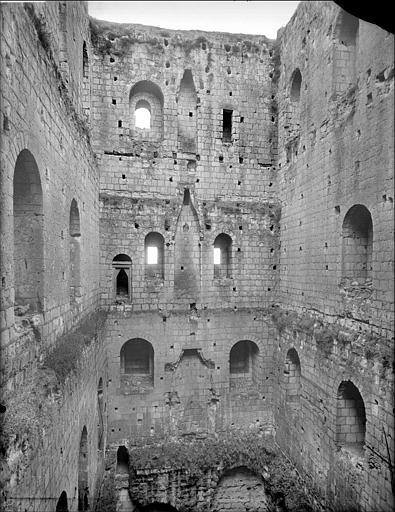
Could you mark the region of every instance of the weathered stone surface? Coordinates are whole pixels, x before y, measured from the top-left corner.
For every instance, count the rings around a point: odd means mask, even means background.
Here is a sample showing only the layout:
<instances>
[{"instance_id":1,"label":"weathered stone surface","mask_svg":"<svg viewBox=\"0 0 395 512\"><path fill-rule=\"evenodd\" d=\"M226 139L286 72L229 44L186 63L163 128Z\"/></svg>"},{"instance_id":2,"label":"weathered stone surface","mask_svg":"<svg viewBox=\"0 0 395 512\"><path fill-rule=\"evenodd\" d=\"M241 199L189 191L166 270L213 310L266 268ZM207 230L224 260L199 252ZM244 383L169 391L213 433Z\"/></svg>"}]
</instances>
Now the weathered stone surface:
<instances>
[{"instance_id":1,"label":"weathered stone surface","mask_svg":"<svg viewBox=\"0 0 395 512\"><path fill-rule=\"evenodd\" d=\"M220 435L227 430L252 428L274 437L306 481L306 493L315 492L316 509L390 511L393 505L389 459L394 449L393 383L393 36L376 26L353 17L331 2L302 2L286 27L280 30L276 41L260 36L192 31L186 32L89 20L85 2L1 4L1 287L1 397L5 402L1 499L6 510L51 511L67 502L69 510L83 509L99 495L105 511L133 509L126 487L136 490L142 504L164 510L206 510L214 498L217 510L261 510L266 490L250 475L209 478L198 485L179 473L113 476L117 447ZM100 332L85 327L91 313L100 309L109 316ZM62 372L72 360L76 364L64 380L43 362L55 353ZM141 127L135 112L143 107L149 111L150 128ZM159 258L152 265L147 259L151 249ZM214 249L220 250L221 262L215 264Z\"/></svg>"}]
</instances>

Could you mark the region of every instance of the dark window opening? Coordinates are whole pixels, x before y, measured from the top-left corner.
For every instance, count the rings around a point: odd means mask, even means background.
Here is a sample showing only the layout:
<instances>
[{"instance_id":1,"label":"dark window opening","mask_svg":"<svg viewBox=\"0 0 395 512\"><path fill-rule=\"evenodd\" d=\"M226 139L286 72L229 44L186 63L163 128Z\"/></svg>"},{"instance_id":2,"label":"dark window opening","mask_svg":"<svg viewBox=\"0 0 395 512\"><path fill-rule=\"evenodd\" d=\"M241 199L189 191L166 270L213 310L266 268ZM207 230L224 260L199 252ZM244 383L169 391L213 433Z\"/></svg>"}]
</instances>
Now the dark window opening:
<instances>
[{"instance_id":1,"label":"dark window opening","mask_svg":"<svg viewBox=\"0 0 395 512\"><path fill-rule=\"evenodd\" d=\"M231 142L232 138L232 115L233 111L224 109L223 112L223 142Z\"/></svg>"},{"instance_id":2,"label":"dark window opening","mask_svg":"<svg viewBox=\"0 0 395 512\"><path fill-rule=\"evenodd\" d=\"M127 448L124 446L119 446L118 450L117 451L117 457L116 474L128 474L129 472L129 454Z\"/></svg>"},{"instance_id":3,"label":"dark window opening","mask_svg":"<svg viewBox=\"0 0 395 512\"><path fill-rule=\"evenodd\" d=\"M190 203L190 190L187 188L185 189L184 190L183 205L189 205Z\"/></svg>"},{"instance_id":4,"label":"dark window opening","mask_svg":"<svg viewBox=\"0 0 395 512\"><path fill-rule=\"evenodd\" d=\"M67 493L64 491L63 491L60 496L57 503L56 508L56 512L68 512L68 506Z\"/></svg>"},{"instance_id":5,"label":"dark window opening","mask_svg":"<svg viewBox=\"0 0 395 512\"><path fill-rule=\"evenodd\" d=\"M129 300L131 296L131 269L132 263L130 258L125 254L119 254L113 259L112 264L113 271L114 293L116 299L119 300L120 299Z\"/></svg>"},{"instance_id":6,"label":"dark window opening","mask_svg":"<svg viewBox=\"0 0 395 512\"><path fill-rule=\"evenodd\" d=\"M302 79L301 73L299 69L296 69L293 73L291 80L291 86L290 93L291 101L296 102L300 101L300 93L301 89Z\"/></svg>"},{"instance_id":7,"label":"dark window opening","mask_svg":"<svg viewBox=\"0 0 395 512\"><path fill-rule=\"evenodd\" d=\"M143 339L133 339L135 340L130 340L124 344L121 350L121 373L132 375L147 375L153 377L154 352L151 344Z\"/></svg>"},{"instance_id":8,"label":"dark window opening","mask_svg":"<svg viewBox=\"0 0 395 512\"><path fill-rule=\"evenodd\" d=\"M259 351L257 346L255 343L248 340L244 340L236 343L232 348L230 352L229 366L230 376L230 385L231 389L243 389L246 385L256 384L258 377L258 355Z\"/></svg>"}]
</instances>

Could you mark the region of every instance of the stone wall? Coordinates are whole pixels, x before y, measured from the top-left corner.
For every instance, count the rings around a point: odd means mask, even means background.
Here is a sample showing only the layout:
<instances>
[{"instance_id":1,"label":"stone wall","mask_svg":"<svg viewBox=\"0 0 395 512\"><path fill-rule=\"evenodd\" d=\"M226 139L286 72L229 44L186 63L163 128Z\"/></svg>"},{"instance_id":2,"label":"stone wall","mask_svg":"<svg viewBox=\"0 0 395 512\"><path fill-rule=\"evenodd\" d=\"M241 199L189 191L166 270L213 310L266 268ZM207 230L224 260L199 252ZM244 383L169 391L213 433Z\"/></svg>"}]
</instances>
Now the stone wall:
<instances>
[{"instance_id":1,"label":"stone wall","mask_svg":"<svg viewBox=\"0 0 395 512\"><path fill-rule=\"evenodd\" d=\"M282 199L281 234L281 251L279 257L279 300L282 310L278 316L277 406L275 411L278 441L291 455L298 467L313 477L335 510L391 510L393 505L389 459L393 449L393 380L392 376L393 342L393 281L390 270L393 253L393 36L376 26L349 16L330 2L310 3L302 3L287 26L279 35L281 62L277 97L279 108L279 192ZM282 384L290 378L287 354L291 348L295 348L299 362L300 384L296 407L288 400ZM358 401L350 395L345 401L342 391L347 386L357 388Z\"/></svg>"},{"instance_id":2,"label":"stone wall","mask_svg":"<svg viewBox=\"0 0 395 512\"><path fill-rule=\"evenodd\" d=\"M75 330L99 305L98 172L90 145L90 131L83 100L90 82L83 78L83 54L90 54L90 38L86 4L79 2L48 2L31 4L1 4L1 15L1 228L1 401L8 409L2 417L1 507L7 510L54 511L62 491L66 491L69 508L77 510L79 447L83 425L87 427L87 480L92 504L96 480L102 464L103 452L97 451L98 389L99 378L106 382L104 354L101 341L88 346L82 359L83 370L69 376L63 385L45 364L46 359L61 342L63 336ZM66 367L71 356L68 347L64 345ZM85 338L78 330L75 335L80 346ZM103 385L103 395L106 402L106 389Z\"/></svg>"}]
</instances>

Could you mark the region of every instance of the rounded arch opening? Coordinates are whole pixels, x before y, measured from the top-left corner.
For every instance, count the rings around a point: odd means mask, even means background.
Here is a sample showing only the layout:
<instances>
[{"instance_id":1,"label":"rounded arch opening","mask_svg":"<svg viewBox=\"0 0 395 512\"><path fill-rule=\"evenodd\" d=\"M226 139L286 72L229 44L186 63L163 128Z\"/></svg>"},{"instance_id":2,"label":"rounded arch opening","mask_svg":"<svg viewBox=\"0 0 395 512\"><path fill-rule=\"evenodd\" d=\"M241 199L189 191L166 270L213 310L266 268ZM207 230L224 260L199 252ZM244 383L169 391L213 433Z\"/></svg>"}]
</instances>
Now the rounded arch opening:
<instances>
[{"instance_id":1,"label":"rounded arch opening","mask_svg":"<svg viewBox=\"0 0 395 512\"><path fill-rule=\"evenodd\" d=\"M56 512L68 512L68 504L67 493L64 491L63 491L60 496L57 502L56 508Z\"/></svg>"},{"instance_id":2,"label":"rounded arch opening","mask_svg":"<svg viewBox=\"0 0 395 512\"><path fill-rule=\"evenodd\" d=\"M214 278L231 277L232 243L232 239L228 234L220 233L216 238L214 242Z\"/></svg>"},{"instance_id":3,"label":"rounded arch opening","mask_svg":"<svg viewBox=\"0 0 395 512\"><path fill-rule=\"evenodd\" d=\"M134 376L141 381L153 385L154 371L154 350L151 343L143 339L137 338L127 341L122 347L120 352L121 368L121 374L127 376L133 377Z\"/></svg>"},{"instance_id":4,"label":"rounded arch opening","mask_svg":"<svg viewBox=\"0 0 395 512\"><path fill-rule=\"evenodd\" d=\"M149 130L151 127L151 107L147 100L140 100L136 103L135 110L135 124L136 128L147 129Z\"/></svg>"},{"instance_id":5,"label":"rounded arch opening","mask_svg":"<svg viewBox=\"0 0 395 512\"><path fill-rule=\"evenodd\" d=\"M258 360L259 350L257 345L253 342L249 340L242 340L234 344L230 352L229 362L230 382L231 389L232 388L238 389L253 384L257 384L258 380Z\"/></svg>"},{"instance_id":6,"label":"rounded arch opening","mask_svg":"<svg viewBox=\"0 0 395 512\"><path fill-rule=\"evenodd\" d=\"M88 472L88 439L86 426L84 426L81 435L79 449L78 476L78 511L85 511L89 510L89 495Z\"/></svg>"},{"instance_id":7,"label":"rounded arch opening","mask_svg":"<svg viewBox=\"0 0 395 512\"><path fill-rule=\"evenodd\" d=\"M337 19L334 32L334 56L333 60L334 72L334 94L340 94L346 91L356 83L356 65L357 45L359 29L359 19L346 12L341 10Z\"/></svg>"},{"instance_id":8,"label":"rounded arch opening","mask_svg":"<svg viewBox=\"0 0 395 512\"><path fill-rule=\"evenodd\" d=\"M122 445L118 447L117 454L116 474L128 474L129 472L129 455L128 451L126 447Z\"/></svg>"},{"instance_id":9,"label":"rounded arch opening","mask_svg":"<svg viewBox=\"0 0 395 512\"><path fill-rule=\"evenodd\" d=\"M372 278L373 235L373 225L371 215L369 211L365 206L359 204L351 207L346 214L343 221L342 230L342 277L345 285L348 280L355 281L359 284L364 284L367 280Z\"/></svg>"},{"instance_id":10,"label":"rounded arch opening","mask_svg":"<svg viewBox=\"0 0 395 512\"><path fill-rule=\"evenodd\" d=\"M365 443L366 423L366 413L363 399L357 387L349 380L340 383L337 393L336 435L336 445L359 455L363 453Z\"/></svg>"},{"instance_id":11,"label":"rounded arch opening","mask_svg":"<svg viewBox=\"0 0 395 512\"><path fill-rule=\"evenodd\" d=\"M160 141L163 137L163 111L164 99L163 94L159 86L149 80L144 80L137 83L131 88L129 96L129 105L132 124L132 129L131 133L134 138L155 141Z\"/></svg>"},{"instance_id":12,"label":"rounded arch opening","mask_svg":"<svg viewBox=\"0 0 395 512\"><path fill-rule=\"evenodd\" d=\"M284 379L285 397L286 403L292 406L297 406L300 400L301 384L301 369L300 360L297 352L295 348L290 348L286 355L284 369Z\"/></svg>"},{"instance_id":13,"label":"rounded arch opening","mask_svg":"<svg viewBox=\"0 0 395 512\"><path fill-rule=\"evenodd\" d=\"M300 98L302 81L302 76L300 71L297 67L292 74L291 79L290 95L291 101L295 102L299 102Z\"/></svg>"},{"instance_id":14,"label":"rounded arch opening","mask_svg":"<svg viewBox=\"0 0 395 512\"><path fill-rule=\"evenodd\" d=\"M13 180L13 205L14 237L14 272L15 306L29 306L30 312L42 312L44 295L44 242L43 231L44 227L43 204L43 195L39 170L35 158L29 150L25 149L18 156L15 166Z\"/></svg>"}]
</instances>

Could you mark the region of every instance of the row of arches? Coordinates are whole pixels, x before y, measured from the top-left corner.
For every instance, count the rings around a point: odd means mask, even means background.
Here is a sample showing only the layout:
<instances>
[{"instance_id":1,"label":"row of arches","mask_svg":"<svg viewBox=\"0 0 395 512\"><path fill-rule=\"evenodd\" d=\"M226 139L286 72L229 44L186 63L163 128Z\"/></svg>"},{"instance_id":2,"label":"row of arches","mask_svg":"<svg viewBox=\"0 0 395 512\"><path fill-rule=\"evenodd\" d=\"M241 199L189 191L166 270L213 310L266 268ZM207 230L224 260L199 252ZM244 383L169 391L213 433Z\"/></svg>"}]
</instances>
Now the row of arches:
<instances>
[{"instance_id":1,"label":"row of arches","mask_svg":"<svg viewBox=\"0 0 395 512\"><path fill-rule=\"evenodd\" d=\"M22 306L29 305L32 312L42 312L44 299L44 221L43 194L39 170L35 158L29 150L25 149L20 152L16 161L13 180L13 199L14 243L13 251L14 271L15 305ZM70 204L68 233L70 274L69 279L69 289L70 301L74 303L81 294L80 268L81 260L81 238L80 215L77 202L74 198Z\"/></svg>"},{"instance_id":2,"label":"row of arches","mask_svg":"<svg viewBox=\"0 0 395 512\"><path fill-rule=\"evenodd\" d=\"M148 279L153 279L164 280L165 276L165 241L162 235L156 232L151 232L145 236L144 248L145 276ZM113 277L113 285L115 298L122 298L131 299L131 293L132 259L126 254L119 254L112 259ZM232 249L232 240L229 235L222 233L215 238L213 249L214 273L214 278L231 277Z\"/></svg>"},{"instance_id":3,"label":"row of arches","mask_svg":"<svg viewBox=\"0 0 395 512\"><path fill-rule=\"evenodd\" d=\"M154 350L152 344L146 340L139 338L133 338L124 343L120 351L120 369L121 375L131 375L148 377L153 387L154 383ZM231 381L239 378L243 378L243 382L248 381L252 384L258 383L258 361L259 349L255 342L248 340L240 340L232 346L229 355L229 371Z\"/></svg>"},{"instance_id":4,"label":"row of arches","mask_svg":"<svg viewBox=\"0 0 395 512\"><path fill-rule=\"evenodd\" d=\"M362 453L365 444L366 422L366 415L364 401L357 387L349 380L341 382L337 390L336 403L336 411L335 442L337 446L352 450L354 452ZM285 359L283 373L281 382L286 406L292 411L299 409L302 389L302 376L300 360L297 352L295 348L290 348L287 353Z\"/></svg>"},{"instance_id":5,"label":"row of arches","mask_svg":"<svg viewBox=\"0 0 395 512\"><path fill-rule=\"evenodd\" d=\"M372 278L373 260L373 225L371 215L368 209L363 205L358 204L350 208L344 218L342 226L342 279L364 284L367 280ZM165 273L165 241L161 234L153 232L148 234L145 239L145 275L147 279L164 279ZM232 274L232 239L229 235L222 233L216 237L213 248L214 278L230 278ZM132 260L127 254L118 254L112 261L115 298L126 298L131 299L131 274Z\"/></svg>"}]
</instances>

